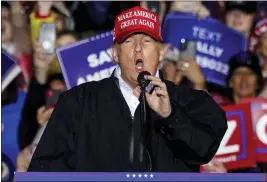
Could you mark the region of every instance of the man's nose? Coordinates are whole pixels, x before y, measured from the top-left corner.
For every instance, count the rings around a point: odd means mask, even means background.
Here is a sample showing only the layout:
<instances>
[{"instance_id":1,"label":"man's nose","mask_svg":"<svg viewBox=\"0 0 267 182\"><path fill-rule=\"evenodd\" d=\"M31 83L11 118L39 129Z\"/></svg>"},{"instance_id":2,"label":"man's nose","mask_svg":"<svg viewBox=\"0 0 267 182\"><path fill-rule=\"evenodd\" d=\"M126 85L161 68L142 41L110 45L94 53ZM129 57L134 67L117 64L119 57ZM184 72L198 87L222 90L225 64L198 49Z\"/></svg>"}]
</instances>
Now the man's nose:
<instances>
[{"instance_id":1,"label":"man's nose","mask_svg":"<svg viewBox=\"0 0 267 182\"><path fill-rule=\"evenodd\" d=\"M135 47L135 52L138 53L142 51L142 47L141 42L136 42Z\"/></svg>"},{"instance_id":2,"label":"man's nose","mask_svg":"<svg viewBox=\"0 0 267 182\"><path fill-rule=\"evenodd\" d=\"M239 19L243 16L242 15L240 12L236 12L235 14L235 18L238 19Z\"/></svg>"},{"instance_id":3,"label":"man's nose","mask_svg":"<svg viewBox=\"0 0 267 182\"><path fill-rule=\"evenodd\" d=\"M244 82L248 80L249 75L245 73L244 72L241 76L241 81Z\"/></svg>"}]
</instances>

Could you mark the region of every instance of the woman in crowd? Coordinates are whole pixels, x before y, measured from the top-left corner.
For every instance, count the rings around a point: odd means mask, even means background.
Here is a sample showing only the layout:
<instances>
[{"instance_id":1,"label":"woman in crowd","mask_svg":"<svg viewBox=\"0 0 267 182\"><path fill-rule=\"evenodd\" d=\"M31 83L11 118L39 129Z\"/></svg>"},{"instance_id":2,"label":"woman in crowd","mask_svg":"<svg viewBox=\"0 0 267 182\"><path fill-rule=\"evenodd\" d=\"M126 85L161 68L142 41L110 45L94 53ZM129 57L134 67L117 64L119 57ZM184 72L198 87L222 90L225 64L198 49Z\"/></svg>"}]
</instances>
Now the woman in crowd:
<instances>
[{"instance_id":1,"label":"woman in crowd","mask_svg":"<svg viewBox=\"0 0 267 182\"><path fill-rule=\"evenodd\" d=\"M45 54L40 44L36 43L34 55L34 74L31 81L28 94L27 94L22 113L22 118L19 125L18 136L20 152L17 159L17 171L27 171L27 164L29 164L32 155L35 147L38 143L52 112L53 112L53 108L46 108L46 94L49 89L60 91L64 91L66 88L63 77L62 78L60 67L57 60L55 55ZM64 31L59 34L56 42L58 47L61 47L75 42L79 40L79 37L74 33L70 31Z\"/></svg>"},{"instance_id":2,"label":"woman in crowd","mask_svg":"<svg viewBox=\"0 0 267 182\"><path fill-rule=\"evenodd\" d=\"M19 132L19 146L20 150L22 150L31 143L37 131L39 126L36 120L37 110L45 104L45 94L47 87L55 89L59 87L62 89L66 87L61 85L65 85L62 77L57 74L62 72L61 71L57 60L55 54L52 55L44 53L42 48L40 44L36 43L34 54L34 61L33 59L34 67L34 73L30 83L29 89L24 106L22 114L22 119L20 123ZM76 42L78 40L78 36L72 32L65 31L58 35L57 40L57 46L59 47ZM56 88L53 88L54 84Z\"/></svg>"}]
</instances>

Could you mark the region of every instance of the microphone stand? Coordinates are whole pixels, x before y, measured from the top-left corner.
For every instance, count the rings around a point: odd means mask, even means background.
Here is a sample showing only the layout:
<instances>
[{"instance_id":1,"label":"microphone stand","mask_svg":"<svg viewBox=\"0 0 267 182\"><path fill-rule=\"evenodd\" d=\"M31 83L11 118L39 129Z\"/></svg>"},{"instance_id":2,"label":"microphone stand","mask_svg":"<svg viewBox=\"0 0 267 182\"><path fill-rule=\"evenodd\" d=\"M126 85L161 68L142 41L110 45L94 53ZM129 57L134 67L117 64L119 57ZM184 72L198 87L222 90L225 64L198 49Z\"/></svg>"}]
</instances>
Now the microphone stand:
<instances>
[{"instance_id":1,"label":"microphone stand","mask_svg":"<svg viewBox=\"0 0 267 182\"><path fill-rule=\"evenodd\" d=\"M143 83L139 86L141 86L140 103L141 109L141 131L142 137L141 137L143 141L143 148L147 154L148 158L148 166L149 172L152 172L152 161L149 150L148 151L147 140L147 134L148 126L147 121L146 104L146 99L145 95L146 89L145 91L146 85L147 84Z\"/></svg>"}]
</instances>

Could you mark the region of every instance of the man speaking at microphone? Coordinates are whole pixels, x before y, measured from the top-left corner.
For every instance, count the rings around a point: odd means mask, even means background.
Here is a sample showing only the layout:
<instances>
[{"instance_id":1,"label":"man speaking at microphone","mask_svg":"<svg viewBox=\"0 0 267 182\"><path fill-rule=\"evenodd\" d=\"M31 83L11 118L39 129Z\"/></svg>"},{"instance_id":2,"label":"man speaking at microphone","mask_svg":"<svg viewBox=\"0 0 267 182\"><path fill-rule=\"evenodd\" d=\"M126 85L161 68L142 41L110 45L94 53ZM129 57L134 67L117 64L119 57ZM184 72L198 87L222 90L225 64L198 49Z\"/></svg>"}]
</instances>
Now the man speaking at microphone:
<instances>
[{"instance_id":1,"label":"man speaking at microphone","mask_svg":"<svg viewBox=\"0 0 267 182\"><path fill-rule=\"evenodd\" d=\"M63 171L114 172L133 172L140 171L169 172L198 172L201 165L209 162L216 152L227 128L225 113L212 99L206 92L194 90L186 87L175 86L174 83L164 80L159 71L159 63L163 60L166 50L162 42L159 19L157 15L150 11L139 7L134 7L123 12L116 17L114 29L114 36L112 48L113 59L118 65L110 77L100 81L86 83L73 88L61 95L32 159L28 171ZM141 94L140 84L138 82L139 75L139 82L148 84L145 89L145 94ZM138 100L144 95L146 102ZM145 70L149 75L143 74Z\"/></svg>"}]
</instances>

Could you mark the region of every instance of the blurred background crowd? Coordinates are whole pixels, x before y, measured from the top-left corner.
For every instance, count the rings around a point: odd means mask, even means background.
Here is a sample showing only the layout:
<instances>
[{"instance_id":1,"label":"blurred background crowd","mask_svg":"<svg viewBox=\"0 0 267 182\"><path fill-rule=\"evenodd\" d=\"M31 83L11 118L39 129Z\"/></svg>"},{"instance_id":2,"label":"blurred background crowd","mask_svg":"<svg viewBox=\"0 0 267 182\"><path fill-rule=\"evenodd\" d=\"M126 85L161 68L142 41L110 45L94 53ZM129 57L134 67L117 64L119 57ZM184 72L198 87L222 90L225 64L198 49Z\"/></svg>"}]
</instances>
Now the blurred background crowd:
<instances>
[{"instance_id":1,"label":"blurred background crowd","mask_svg":"<svg viewBox=\"0 0 267 182\"><path fill-rule=\"evenodd\" d=\"M176 84L188 84L196 89L208 90L216 102L223 106L239 103L242 98L267 98L267 87L266 83L267 73L267 2L260 2L244 1L235 2L213 1L184 2L180 1L130 1L124 2L98 1L69 1L65 2L59 1L54 2L30 1L1 1L2 39L2 49L14 56L22 71L2 92L1 107L2 115L7 115L12 111L13 118L18 122L16 133L18 151L14 167L17 171L26 171L33 152L37 144L53 110L53 107L46 108L46 97L50 90L65 91L66 87L57 58L55 53L46 53L37 38L40 24L44 22L54 22L56 26L56 48L67 45L96 34L113 29L115 16L124 10L137 5L147 8L158 14L162 23L167 14L175 11L195 14L201 18L210 16L220 21L229 27L242 33L248 40L248 50L233 56L229 62L229 70L227 78L227 89L214 84L208 83L198 64L193 60L188 60L190 66L185 74L179 67L177 55L172 52L167 54L161 68L164 77ZM227 171L223 164L214 161L214 165L205 166L205 172L237 172L235 171ZM265 164L259 164L254 168L238 170L238 172L267 172ZM2 127L2 133L8 125ZM2 168L2 177L5 172Z\"/></svg>"}]
</instances>

